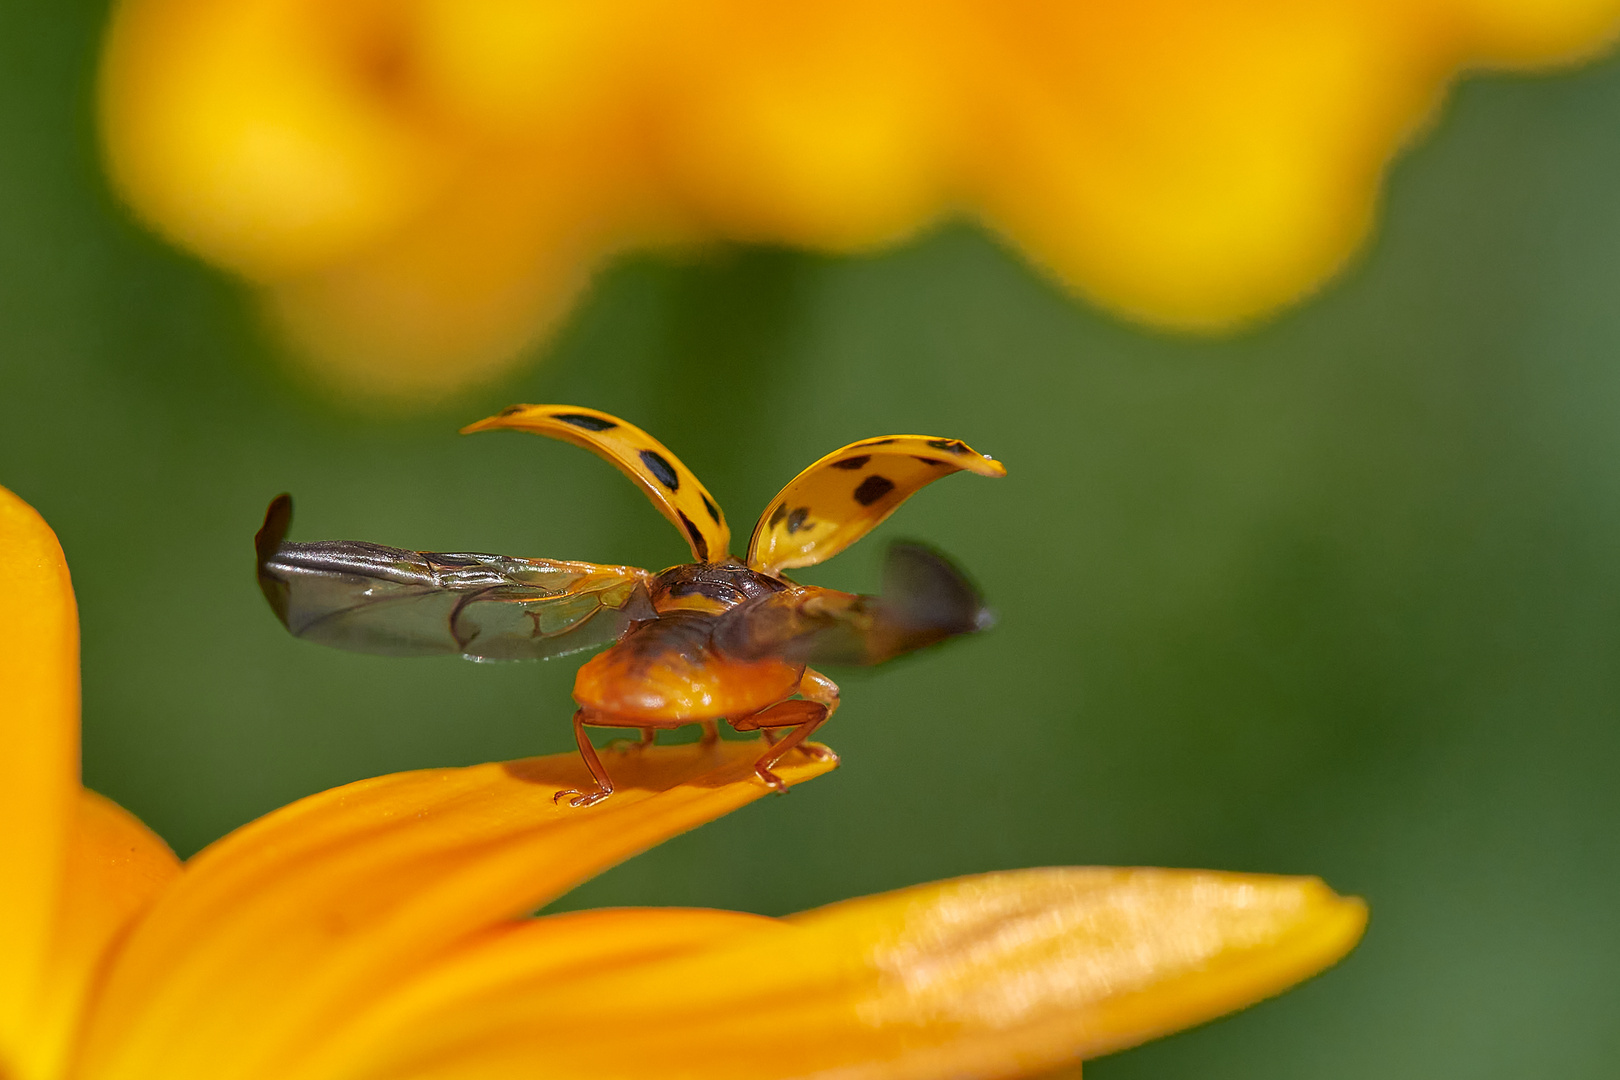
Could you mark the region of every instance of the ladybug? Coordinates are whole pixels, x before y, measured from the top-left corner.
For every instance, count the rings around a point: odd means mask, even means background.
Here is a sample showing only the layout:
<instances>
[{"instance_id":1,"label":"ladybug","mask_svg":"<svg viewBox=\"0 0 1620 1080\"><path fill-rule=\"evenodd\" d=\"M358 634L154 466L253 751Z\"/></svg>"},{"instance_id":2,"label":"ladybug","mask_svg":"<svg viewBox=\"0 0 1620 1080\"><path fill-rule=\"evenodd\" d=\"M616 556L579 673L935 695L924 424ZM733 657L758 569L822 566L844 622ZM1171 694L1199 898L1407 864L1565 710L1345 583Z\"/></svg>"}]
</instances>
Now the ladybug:
<instances>
[{"instance_id":1,"label":"ladybug","mask_svg":"<svg viewBox=\"0 0 1620 1080\"><path fill-rule=\"evenodd\" d=\"M658 440L620 418L587 407L524 404L467 426L463 434L509 428L573 442L601 456L629 476L688 541L694 561L655 573L635 567L487 554L414 552L361 541L288 542L292 500L285 493L272 501L255 541L258 581L275 614L295 637L351 651L400 656L453 654L480 661L547 658L608 645L579 669L573 689L575 739L596 786L558 792L578 808L607 799L615 788L585 730L587 726L641 729L641 745L651 744L658 730L701 723L705 743L716 740L721 719L739 732L760 730L768 744L754 768L762 782L785 791L771 767L793 749L825 757L832 752L804 742L838 708L839 688L808 663L874 664L988 625L990 616L973 584L943 556L920 544L898 542L888 550L880 595L858 595L796 583L782 572L822 562L856 542L926 484L959 471L1000 478L1006 468L957 439L907 434L864 439L828 454L800 473L773 499L754 527L744 560L730 555L730 532L720 507L692 472Z\"/></svg>"}]
</instances>

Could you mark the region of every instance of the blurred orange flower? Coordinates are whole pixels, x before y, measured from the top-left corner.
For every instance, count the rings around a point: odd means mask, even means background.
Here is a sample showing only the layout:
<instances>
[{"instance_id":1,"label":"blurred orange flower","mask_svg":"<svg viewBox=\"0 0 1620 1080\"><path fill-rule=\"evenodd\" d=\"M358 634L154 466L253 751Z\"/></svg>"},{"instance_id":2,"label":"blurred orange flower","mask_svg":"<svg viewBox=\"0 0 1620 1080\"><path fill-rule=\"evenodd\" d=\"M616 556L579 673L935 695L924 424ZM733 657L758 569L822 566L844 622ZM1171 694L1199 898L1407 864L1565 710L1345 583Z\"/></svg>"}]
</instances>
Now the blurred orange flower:
<instances>
[{"instance_id":1,"label":"blurred orange flower","mask_svg":"<svg viewBox=\"0 0 1620 1080\"><path fill-rule=\"evenodd\" d=\"M1314 880L1188 871L1075 868L986 874L838 904L781 920L709 909L612 909L528 919L522 916L625 857L756 799L769 790L753 776L754 743L652 748L627 754L615 799L586 811L554 806L554 791L586 781L577 755L382 776L308 797L234 832L183 865L136 818L77 782L78 633L71 583L54 535L30 507L0 487L0 1069L6 1080L335 1080L573 1075L597 1078L941 1077L1030 1075L1186 1026L1263 998L1333 963L1357 942L1366 910ZM791 785L829 770L831 762L808 759L777 769Z\"/></svg>"},{"instance_id":2,"label":"blurred orange flower","mask_svg":"<svg viewBox=\"0 0 1620 1080\"><path fill-rule=\"evenodd\" d=\"M116 185L141 216L170 239L262 286L269 310L330 378L355 390L409 399L490 375L546 331L606 255L628 246L722 239L790 243L834 252L861 251L908 236L951 211L976 216L1071 288L1114 310L1157 325L1202 330L1233 327L1301 297L1334 272L1367 233L1383 168L1461 68L1538 66L1590 55L1616 32L1620 0L1141 0L864 0L763 4L732 0L120 0L107 37L100 102L107 160Z\"/></svg>"}]
</instances>

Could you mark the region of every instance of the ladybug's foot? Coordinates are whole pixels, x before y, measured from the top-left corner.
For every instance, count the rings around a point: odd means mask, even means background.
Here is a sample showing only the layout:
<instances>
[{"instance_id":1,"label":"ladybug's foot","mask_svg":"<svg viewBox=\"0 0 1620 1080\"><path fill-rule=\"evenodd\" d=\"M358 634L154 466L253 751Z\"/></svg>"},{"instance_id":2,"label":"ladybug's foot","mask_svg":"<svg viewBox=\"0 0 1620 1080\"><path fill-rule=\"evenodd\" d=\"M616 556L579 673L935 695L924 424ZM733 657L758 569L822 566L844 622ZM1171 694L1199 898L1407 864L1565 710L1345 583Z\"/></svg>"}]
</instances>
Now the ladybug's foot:
<instances>
[{"instance_id":1,"label":"ladybug's foot","mask_svg":"<svg viewBox=\"0 0 1620 1080\"><path fill-rule=\"evenodd\" d=\"M840 757L830 748L819 744L803 743L797 749L812 760L837 762Z\"/></svg>"},{"instance_id":2,"label":"ladybug's foot","mask_svg":"<svg viewBox=\"0 0 1620 1080\"><path fill-rule=\"evenodd\" d=\"M767 767L763 765L755 765L756 776L764 782L777 794L786 794L789 785Z\"/></svg>"},{"instance_id":3,"label":"ladybug's foot","mask_svg":"<svg viewBox=\"0 0 1620 1080\"><path fill-rule=\"evenodd\" d=\"M554 794L554 804L566 796L570 796L570 806L574 808L585 808L605 800L615 789L584 729L585 724L592 719L601 719L583 707L576 711L573 723L576 741L583 762L587 767L595 783L594 789L567 789ZM644 729L643 743L650 742L651 730ZM616 724L604 724L603 726L623 726Z\"/></svg>"},{"instance_id":4,"label":"ladybug's foot","mask_svg":"<svg viewBox=\"0 0 1620 1080\"><path fill-rule=\"evenodd\" d=\"M578 789L569 789L558 791L553 798L554 804L560 801L566 796L573 796L569 800L569 805L574 808L585 808L601 802L609 797L612 793L611 789L598 788L588 791L582 791Z\"/></svg>"}]
</instances>

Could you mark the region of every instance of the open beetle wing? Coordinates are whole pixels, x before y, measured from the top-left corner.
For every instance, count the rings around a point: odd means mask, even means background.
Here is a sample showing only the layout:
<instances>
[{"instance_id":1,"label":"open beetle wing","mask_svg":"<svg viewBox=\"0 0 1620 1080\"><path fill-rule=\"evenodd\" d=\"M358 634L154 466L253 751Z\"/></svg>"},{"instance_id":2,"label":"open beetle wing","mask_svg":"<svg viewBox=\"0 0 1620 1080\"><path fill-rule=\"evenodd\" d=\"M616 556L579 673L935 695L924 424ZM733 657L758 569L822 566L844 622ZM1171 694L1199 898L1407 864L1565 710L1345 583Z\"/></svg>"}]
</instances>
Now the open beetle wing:
<instances>
[{"instance_id":1,"label":"open beetle wing","mask_svg":"<svg viewBox=\"0 0 1620 1080\"><path fill-rule=\"evenodd\" d=\"M500 413L462 428L462 434L499 429L519 430L562 440L583 447L612 463L637 484L658 509L687 539L697 563L724 561L729 552L730 532L721 509L699 480L669 449L642 429L608 413L579 406L522 404L511 406Z\"/></svg>"},{"instance_id":2,"label":"open beetle wing","mask_svg":"<svg viewBox=\"0 0 1620 1080\"><path fill-rule=\"evenodd\" d=\"M749 567L765 574L816 564L844 550L888 517L901 503L931 482L963 469L992 478L1006 475L1004 465L973 450L960 440L918 435L896 435L858 441L823 457L799 474L769 504L752 533L746 561Z\"/></svg>"},{"instance_id":3,"label":"open beetle wing","mask_svg":"<svg viewBox=\"0 0 1620 1080\"><path fill-rule=\"evenodd\" d=\"M875 664L951 637L986 628L993 619L976 588L948 559L924 545L901 541L890 546L884 569L882 591L878 596L852 594L803 585L746 602L719 616L714 634L715 647L725 656L748 662L773 657L813 663Z\"/></svg>"},{"instance_id":4,"label":"open beetle wing","mask_svg":"<svg viewBox=\"0 0 1620 1080\"><path fill-rule=\"evenodd\" d=\"M647 572L638 568L474 553L422 553L357 541L285 542L292 502L285 494L272 502L256 542L259 583L273 610L294 636L350 651L394 656L459 655L478 660L543 659L614 642L633 620L653 617L646 589Z\"/></svg>"}]
</instances>

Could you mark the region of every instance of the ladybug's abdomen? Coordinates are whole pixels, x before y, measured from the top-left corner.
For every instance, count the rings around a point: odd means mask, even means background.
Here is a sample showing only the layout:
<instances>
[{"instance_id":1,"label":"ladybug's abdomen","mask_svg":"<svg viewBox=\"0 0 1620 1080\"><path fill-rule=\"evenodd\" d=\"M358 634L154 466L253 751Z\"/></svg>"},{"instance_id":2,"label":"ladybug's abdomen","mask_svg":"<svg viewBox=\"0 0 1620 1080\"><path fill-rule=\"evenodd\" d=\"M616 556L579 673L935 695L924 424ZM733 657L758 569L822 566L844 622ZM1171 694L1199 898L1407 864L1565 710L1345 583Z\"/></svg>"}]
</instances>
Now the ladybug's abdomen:
<instances>
[{"instance_id":1,"label":"ladybug's abdomen","mask_svg":"<svg viewBox=\"0 0 1620 1080\"><path fill-rule=\"evenodd\" d=\"M674 611L634 626L616 645L589 660L578 672L573 695L579 705L616 716L645 722L647 726L671 726L697 721L748 716L793 694L803 674L803 665L776 658L748 662L726 659L717 654L711 642L714 616L694 611Z\"/></svg>"}]
</instances>

